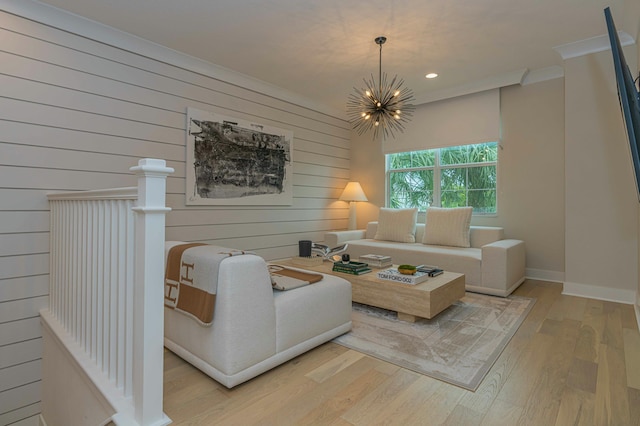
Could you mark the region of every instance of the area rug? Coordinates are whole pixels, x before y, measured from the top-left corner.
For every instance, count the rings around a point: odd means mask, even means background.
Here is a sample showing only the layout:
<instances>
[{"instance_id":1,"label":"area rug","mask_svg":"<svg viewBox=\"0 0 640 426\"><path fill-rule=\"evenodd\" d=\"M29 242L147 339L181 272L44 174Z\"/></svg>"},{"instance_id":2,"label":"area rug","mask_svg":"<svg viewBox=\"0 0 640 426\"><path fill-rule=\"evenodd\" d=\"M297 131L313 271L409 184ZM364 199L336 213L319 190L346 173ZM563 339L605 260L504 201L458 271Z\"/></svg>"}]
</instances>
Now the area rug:
<instances>
[{"instance_id":1,"label":"area rug","mask_svg":"<svg viewBox=\"0 0 640 426\"><path fill-rule=\"evenodd\" d=\"M535 303L535 299L510 295L506 298L467 293L464 297L431 320L420 319L414 323L398 320L395 312L360 304L353 303L352 318L352 331L334 339L336 343L377 358L472 391L476 390L482 380L524 320Z\"/></svg>"}]
</instances>

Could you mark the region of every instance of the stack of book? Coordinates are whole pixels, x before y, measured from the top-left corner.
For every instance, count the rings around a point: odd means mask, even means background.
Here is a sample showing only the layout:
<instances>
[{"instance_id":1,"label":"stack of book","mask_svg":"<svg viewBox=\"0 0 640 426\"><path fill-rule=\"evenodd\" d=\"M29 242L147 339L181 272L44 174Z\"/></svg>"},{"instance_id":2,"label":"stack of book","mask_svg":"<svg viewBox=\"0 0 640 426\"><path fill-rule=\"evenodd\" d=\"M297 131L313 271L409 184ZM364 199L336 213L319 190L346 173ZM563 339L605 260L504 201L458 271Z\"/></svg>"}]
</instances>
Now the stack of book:
<instances>
[{"instance_id":1,"label":"stack of book","mask_svg":"<svg viewBox=\"0 0 640 426\"><path fill-rule=\"evenodd\" d=\"M367 263L351 261L349 262L335 262L333 265L333 271L355 275L359 275L367 273L372 271Z\"/></svg>"},{"instance_id":2,"label":"stack of book","mask_svg":"<svg viewBox=\"0 0 640 426\"><path fill-rule=\"evenodd\" d=\"M430 277L434 277L443 274L444 270L436 266L428 265L421 265L417 267L417 271L419 272L423 272L427 273Z\"/></svg>"},{"instance_id":3,"label":"stack of book","mask_svg":"<svg viewBox=\"0 0 640 426\"><path fill-rule=\"evenodd\" d=\"M359 260L368 264L369 266L377 268L384 268L388 267L392 265L392 260L390 256L373 254L367 254L359 257Z\"/></svg>"},{"instance_id":4,"label":"stack of book","mask_svg":"<svg viewBox=\"0 0 640 426\"><path fill-rule=\"evenodd\" d=\"M430 277L427 273L418 271L412 275L406 275L401 273L395 268L391 268L377 272L377 277L380 279L414 285L425 281Z\"/></svg>"}]
</instances>

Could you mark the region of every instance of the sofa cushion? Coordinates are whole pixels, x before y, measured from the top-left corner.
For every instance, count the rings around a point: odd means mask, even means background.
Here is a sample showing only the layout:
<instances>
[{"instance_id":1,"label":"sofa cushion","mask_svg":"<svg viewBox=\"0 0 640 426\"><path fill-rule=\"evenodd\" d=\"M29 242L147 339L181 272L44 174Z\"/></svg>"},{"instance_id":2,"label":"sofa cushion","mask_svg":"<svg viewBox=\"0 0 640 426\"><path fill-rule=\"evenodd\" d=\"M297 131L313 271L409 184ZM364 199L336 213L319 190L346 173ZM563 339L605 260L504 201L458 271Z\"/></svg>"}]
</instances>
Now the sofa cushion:
<instances>
[{"instance_id":1,"label":"sofa cushion","mask_svg":"<svg viewBox=\"0 0 640 426\"><path fill-rule=\"evenodd\" d=\"M469 233L472 211L472 207L444 208L431 207L427 209L425 232L422 242L425 244L470 248L470 238Z\"/></svg>"},{"instance_id":2,"label":"sofa cushion","mask_svg":"<svg viewBox=\"0 0 640 426\"><path fill-rule=\"evenodd\" d=\"M465 280L468 285L482 286L482 249L426 245L419 243L403 243L365 239L349 241L348 251L353 259L358 258L365 254L390 255L394 264L400 264L404 263L416 265L424 264L437 266L447 271L465 274Z\"/></svg>"},{"instance_id":3,"label":"sofa cushion","mask_svg":"<svg viewBox=\"0 0 640 426\"><path fill-rule=\"evenodd\" d=\"M380 208L379 214L377 231L375 235L374 239L379 240L394 241L398 242L411 243L415 242L415 234L417 214L417 208L403 209Z\"/></svg>"},{"instance_id":4,"label":"sofa cushion","mask_svg":"<svg viewBox=\"0 0 640 426\"><path fill-rule=\"evenodd\" d=\"M276 352L282 352L317 336L346 324L350 324L351 318L351 286L349 282L339 277L323 274L324 278L317 283L289 291L274 291L274 303L276 314Z\"/></svg>"}]
</instances>

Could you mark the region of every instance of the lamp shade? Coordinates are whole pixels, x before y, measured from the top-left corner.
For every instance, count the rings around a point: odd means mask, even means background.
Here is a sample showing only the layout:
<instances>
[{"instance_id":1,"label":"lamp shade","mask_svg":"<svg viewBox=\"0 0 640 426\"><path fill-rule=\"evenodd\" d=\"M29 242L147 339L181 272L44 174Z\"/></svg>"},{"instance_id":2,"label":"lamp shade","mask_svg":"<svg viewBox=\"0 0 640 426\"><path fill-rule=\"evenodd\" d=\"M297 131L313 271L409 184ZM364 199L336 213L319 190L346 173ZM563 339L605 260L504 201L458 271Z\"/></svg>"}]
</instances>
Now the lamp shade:
<instances>
[{"instance_id":1,"label":"lamp shade","mask_svg":"<svg viewBox=\"0 0 640 426\"><path fill-rule=\"evenodd\" d=\"M349 182L344 189L339 199L339 200L344 201L368 201L368 200L359 182Z\"/></svg>"}]
</instances>

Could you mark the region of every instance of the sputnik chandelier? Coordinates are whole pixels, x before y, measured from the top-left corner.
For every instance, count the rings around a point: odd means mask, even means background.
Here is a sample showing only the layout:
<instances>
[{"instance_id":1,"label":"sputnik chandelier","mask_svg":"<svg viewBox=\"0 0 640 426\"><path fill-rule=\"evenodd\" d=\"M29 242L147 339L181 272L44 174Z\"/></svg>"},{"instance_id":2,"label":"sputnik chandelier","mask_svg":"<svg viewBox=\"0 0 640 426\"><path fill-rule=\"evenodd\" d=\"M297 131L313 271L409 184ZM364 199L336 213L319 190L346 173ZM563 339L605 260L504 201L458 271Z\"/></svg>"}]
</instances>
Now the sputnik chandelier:
<instances>
[{"instance_id":1,"label":"sputnik chandelier","mask_svg":"<svg viewBox=\"0 0 640 426\"><path fill-rule=\"evenodd\" d=\"M385 138L390 135L395 138L394 131L404 132L404 123L408 122L415 108L411 103L414 99L412 91L406 87L402 88L404 81L396 76L388 83L386 72L382 74L382 46L388 38L382 36L375 38L375 43L379 45L379 76L377 85L372 73L370 80L363 79L365 89L359 89L354 87L355 93L350 94L347 103L347 116L354 129L360 134L374 129L373 136L376 140L381 129Z\"/></svg>"}]
</instances>

